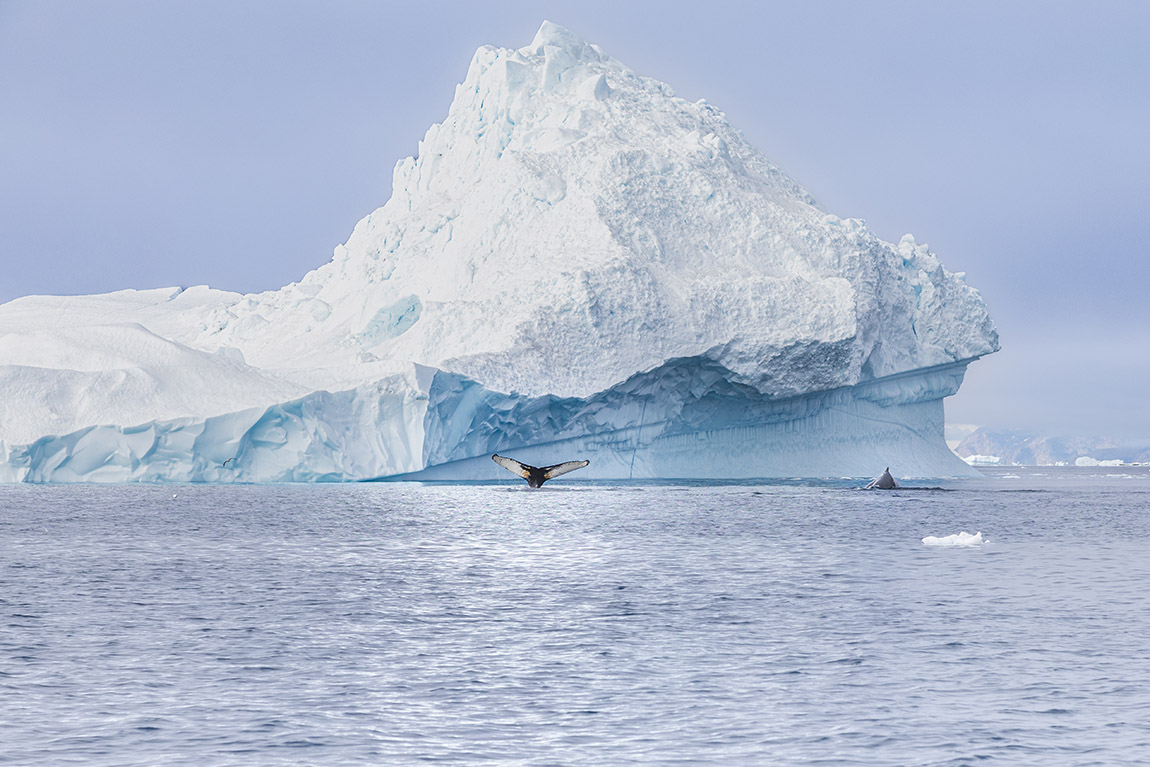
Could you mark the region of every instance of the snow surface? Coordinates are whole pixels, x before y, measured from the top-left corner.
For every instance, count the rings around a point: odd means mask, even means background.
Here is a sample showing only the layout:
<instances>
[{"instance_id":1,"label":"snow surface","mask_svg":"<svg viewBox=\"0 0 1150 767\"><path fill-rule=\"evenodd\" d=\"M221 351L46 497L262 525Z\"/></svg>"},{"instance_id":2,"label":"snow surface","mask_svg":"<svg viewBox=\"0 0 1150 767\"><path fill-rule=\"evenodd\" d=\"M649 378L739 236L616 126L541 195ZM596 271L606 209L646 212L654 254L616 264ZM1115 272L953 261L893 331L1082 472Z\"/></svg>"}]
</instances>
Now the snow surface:
<instances>
[{"instance_id":1,"label":"snow surface","mask_svg":"<svg viewBox=\"0 0 1150 767\"><path fill-rule=\"evenodd\" d=\"M639 460L637 450L667 436L654 422L722 444L739 444L729 430L788 421L793 435L782 450L816 460L823 450L795 451L798 416L763 415L778 401L805 401L808 414L830 407L849 415L856 452L880 463L891 442L865 432L865 422L894 424L907 440L941 444L941 398L956 389L968 361L998 349L997 334L979 295L908 234L896 246L878 239L860 220L834 217L743 139L717 108L677 98L667 85L638 75L561 27L545 21L530 46L516 51L483 46L476 54L443 122L429 128L416 156L396 164L392 199L358 223L331 261L280 290L246 296L202 287L76 297L29 296L0 306L0 383L8 395L0 410L0 474L10 479L348 479L410 472L474 457L494 444L519 449L572 437L568 417L580 412L586 435L640 427L628 450L581 444L568 446L631 457L625 477L691 469L695 476L730 476L700 443L674 466ZM900 474L964 473L965 466L930 446L911 451ZM700 402L719 399L731 406L713 427L676 420ZM770 476L771 466L794 463L777 456L734 462L744 476ZM504 417L493 422L453 419L478 398ZM884 382L831 406L824 392ZM878 390L899 392L878 415L866 412ZM523 419L525 401L553 415ZM214 468L242 448L251 458ZM791 474L814 473L817 462L799 465Z\"/></svg>"}]
</instances>

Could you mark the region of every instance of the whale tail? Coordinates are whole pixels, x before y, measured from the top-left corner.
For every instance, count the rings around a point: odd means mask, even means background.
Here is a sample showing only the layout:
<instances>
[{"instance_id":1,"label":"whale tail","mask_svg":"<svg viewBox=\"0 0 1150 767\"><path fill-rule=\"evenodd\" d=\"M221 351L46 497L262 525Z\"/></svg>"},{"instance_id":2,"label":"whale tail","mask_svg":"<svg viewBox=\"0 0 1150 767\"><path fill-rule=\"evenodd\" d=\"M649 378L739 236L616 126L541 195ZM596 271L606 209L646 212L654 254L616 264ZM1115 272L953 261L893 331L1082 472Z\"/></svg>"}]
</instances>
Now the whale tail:
<instances>
[{"instance_id":1,"label":"whale tail","mask_svg":"<svg viewBox=\"0 0 1150 767\"><path fill-rule=\"evenodd\" d=\"M497 464L527 481L530 487L538 488L546 481L589 465L589 460L577 461L571 461L544 467L534 467L505 456L493 454L491 459Z\"/></svg>"}]
</instances>

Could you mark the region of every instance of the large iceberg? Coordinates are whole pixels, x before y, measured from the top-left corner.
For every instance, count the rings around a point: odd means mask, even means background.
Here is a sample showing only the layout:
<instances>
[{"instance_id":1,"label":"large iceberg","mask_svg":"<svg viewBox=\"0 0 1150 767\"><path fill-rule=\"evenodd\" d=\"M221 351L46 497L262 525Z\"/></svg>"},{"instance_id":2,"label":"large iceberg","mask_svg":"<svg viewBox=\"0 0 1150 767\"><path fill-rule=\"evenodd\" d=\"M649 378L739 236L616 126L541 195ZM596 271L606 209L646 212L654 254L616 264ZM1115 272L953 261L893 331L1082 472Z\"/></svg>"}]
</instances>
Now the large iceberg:
<instances>
[{"instance_id":1,"label":"large iceberg","mask_svg":"<svg viewBox=\"0 0 1150 767\"><path fill-rule=\"evenodd\" d=\"M0 481L333 481L395 477L473 480L500 476L488 455L498 450L535 464L590 457L585 478L865 476L888 464L903 476L961 475L972 471L944 445L942 398L956 392L968 362L999 348L995 328L978 293L908 234L896 246L878 239L860 220L834 217L748 143L713 105L680 99L666 84L641 76L556 24L544 23L530 46L517 50L482 47L476 54L443 122L430 127L415 156L396 164L392 199L358 223L331 261L282 289L248 296L199 286L74 297L30 296L0 305Z\"/></svg>"}]
</instances>

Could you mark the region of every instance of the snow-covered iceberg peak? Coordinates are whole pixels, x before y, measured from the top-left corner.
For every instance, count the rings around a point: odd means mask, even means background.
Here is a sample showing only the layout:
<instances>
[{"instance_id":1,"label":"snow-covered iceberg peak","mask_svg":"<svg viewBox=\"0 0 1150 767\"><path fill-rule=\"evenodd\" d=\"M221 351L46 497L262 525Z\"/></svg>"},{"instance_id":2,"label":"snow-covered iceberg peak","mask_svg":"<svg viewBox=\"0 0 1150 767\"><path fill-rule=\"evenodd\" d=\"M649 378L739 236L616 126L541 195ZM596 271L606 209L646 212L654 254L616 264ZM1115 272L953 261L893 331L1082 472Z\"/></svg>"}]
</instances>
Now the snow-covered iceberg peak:
<instances>
[{"instance_id":1,"label":"snow-covered iceberg peak","mask_svg":"<svg viewBox=\"0 0 1150 767\"><path fill-rule=\"evenodd\" d=\"M464 81L458 86L446 120L430 129L419 146L418 156L398 163L394 178L394 202L413 207L439 194L455 199L474 192L469 183L483 183L492 164L514 166L516 180L533 180L532 191L543 192L527 199L555 204L565 197L567 178L586 183L579 191L602 203L602 193L613 189L616 172L650 159L655 165L643 171L670 174L699 169L722 170L775 187L782 198L792 198L813 206L812 198L747 145L719 111L703 102L691 103L677 97L667 85L637 74L563 27L545 21L530 46L515 51L486 46L476 52ZM531 163L527 156L552 159L550 168ZM626 151L641 151L644 156L620 157Z\"/></svg>"},{"instance_id":2,"label":"snow-covered iceberg peak","mask_svg":"<svg viewBox=\"0 0 1150 767\"><path fill-rule=\"evenodd\" d=\"M911 239L897 247L879 239L860 221L832 216L734 130L722 112L704 102L688 103L659 81L640 76L562 27L545 22L530 46L518 50L484 47L478 50L443 122L430 127L415 157L400 161L395 169L392 200L360 222L331 262L294 285L222 311L209 324L215 336L198 340L243 348L247 360L277 367L323 368L349 386L380 375L380 360L407 360L467 376L494 390L585 396L674 358L700 356L720 362L746 384L765 394L792 395L978 356L997 349L997 337L979 295ZM280 347L285 322L296 322L312 343L287 360ZM331 309L324 317L298 311L298 292L306 289L310 301Z\"/></svg>"},{"instance_id":3,"label":"snow-covered iceberg peak","mask_svg":"<svg viewBox=\"0 0 1150 767\"><path fill-rule=\"evenodd\" d=\"M550 47L554 49L563 50L578 60L601 61L605 56L597 46L588 44L572 31L548 20L544 20L529 46L519 50L526 55L530 54L541 55L546 53L545 48Z\"/></svg>"}]
</instances>

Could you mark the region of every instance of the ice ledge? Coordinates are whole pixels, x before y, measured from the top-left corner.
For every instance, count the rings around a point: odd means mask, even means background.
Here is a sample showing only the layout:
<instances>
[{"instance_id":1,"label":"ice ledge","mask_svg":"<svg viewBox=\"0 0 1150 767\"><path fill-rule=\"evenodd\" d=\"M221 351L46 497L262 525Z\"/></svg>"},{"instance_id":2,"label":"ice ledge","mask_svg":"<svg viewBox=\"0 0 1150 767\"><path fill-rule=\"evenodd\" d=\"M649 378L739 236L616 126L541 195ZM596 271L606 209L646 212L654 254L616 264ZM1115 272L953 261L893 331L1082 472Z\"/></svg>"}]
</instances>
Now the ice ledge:
<instances>
[{"instance_id":1,"label":"ice ledge","mask_svg":"<svg viewBox=\"0 0 1150 767\"><path fill-rule=\"evenodd\" d=\"M585 478L714 478L866 476L889 464L900 476L961 476L976 473L945 448L942 398L957 391L969 360L899 374L852 386L781 399L768 397L734 380L732 373L711 359L679 358L587 398L535 397L495 392L456 374L424 369L406 389L387 381L342 392L315 392L294 401L202 419L187 418L136 425L95 427L0 450L0 482L306 482L398 478L471 480L499 478L498 469L487 458L493 452L513 452L519 459L540 464L576 457L592 459Z\"/></svg>"}]
</instances>

